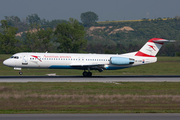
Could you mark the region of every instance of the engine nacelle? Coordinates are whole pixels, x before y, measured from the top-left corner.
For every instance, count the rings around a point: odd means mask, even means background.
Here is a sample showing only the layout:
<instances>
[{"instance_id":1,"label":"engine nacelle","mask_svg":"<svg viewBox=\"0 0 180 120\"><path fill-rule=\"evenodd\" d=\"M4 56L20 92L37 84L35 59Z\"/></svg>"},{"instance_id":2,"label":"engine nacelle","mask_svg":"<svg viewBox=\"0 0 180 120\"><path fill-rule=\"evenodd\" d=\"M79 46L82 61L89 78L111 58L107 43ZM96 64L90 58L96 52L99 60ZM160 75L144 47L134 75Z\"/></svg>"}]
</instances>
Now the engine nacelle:
<instances>
[{"instance_id":1,"label":"engine nacelle","mask_svg":"<svg viewBox=\"0 0 180 120\"><path fill-rule=\"evenodd\" d=\"M110 59L110 63L114 65L126 65L133 64L134 63L134 59L122 57L111 57Z\"/></svg>"}]
</instances>

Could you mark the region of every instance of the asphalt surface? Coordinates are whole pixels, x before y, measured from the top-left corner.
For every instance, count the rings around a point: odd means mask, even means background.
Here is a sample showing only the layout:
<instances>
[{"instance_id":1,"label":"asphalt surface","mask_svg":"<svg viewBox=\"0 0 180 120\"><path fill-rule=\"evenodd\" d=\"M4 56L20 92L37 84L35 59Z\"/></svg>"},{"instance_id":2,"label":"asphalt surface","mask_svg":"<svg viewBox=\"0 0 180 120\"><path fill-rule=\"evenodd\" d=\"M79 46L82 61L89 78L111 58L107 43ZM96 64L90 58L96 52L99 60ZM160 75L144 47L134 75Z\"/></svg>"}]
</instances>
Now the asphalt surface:
<instances>
[{"instance_id":1,"label":"asphalt surface","mask_svg":"<svg viewBox=\"0 0 180 120\"><path fill-rule=\"evenodd\" d=\"M0 82L180 82L180 75L175 75L177 76L94 76L90 77L76 76L0 76Z\"/></svg>"},{"instance_id":2,"label":"asphalt surface","mask_svg":"<svg viewBox=\"0 0 180 120\"><path fill-rule=\"evenodd\" d=\"M140 114L136 113L138 114L0 114L0 120L180 120L180 115L179 113L157 114L158 113L151 114Z\"/></svg>"},{"instance_id":3,"label":"asphalt surface","mask_svg":"<svg viewBox=\"0 0 180 120\"><path fill-rule=\"evenodd\" d=\"M163 114L159 113L149 114L142 114L136 113L138 114L0 114L0 120L121 120L119 119L126 120L180 120L180 113L167 113ZM74 76L0 76L0 82L180 82L180 75L175 75L177 76L94 76L90 77Z\"/></svg>"}]
</instances>

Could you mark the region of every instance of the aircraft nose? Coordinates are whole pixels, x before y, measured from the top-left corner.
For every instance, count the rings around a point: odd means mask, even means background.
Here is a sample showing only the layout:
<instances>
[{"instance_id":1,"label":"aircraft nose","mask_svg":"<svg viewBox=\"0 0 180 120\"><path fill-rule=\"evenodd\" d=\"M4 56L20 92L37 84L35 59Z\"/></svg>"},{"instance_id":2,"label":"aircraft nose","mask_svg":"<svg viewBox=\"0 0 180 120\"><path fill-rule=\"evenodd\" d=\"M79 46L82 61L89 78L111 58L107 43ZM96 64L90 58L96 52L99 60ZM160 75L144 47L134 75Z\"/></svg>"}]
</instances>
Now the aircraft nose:
<instances>
[{"instance_id":1,"label":"aircraft nose","mask_svg":"<svg viewBox=\"0 0 180 120\"><path fill-rule=\"evenodd\" d=\"M4 65L9 66L10 64L9 60L4 60L3 63Z\"/></svg>"},{"instance_id":2,"label":"aircraft nose","mask_svg":"<svg viewBox=\"0 0 180 120\"><path fill-rule=\"evenodd\" d=\"M5 60L4 59L3 64L7 66L7 60Z\"/></svg>"}]
</instances>

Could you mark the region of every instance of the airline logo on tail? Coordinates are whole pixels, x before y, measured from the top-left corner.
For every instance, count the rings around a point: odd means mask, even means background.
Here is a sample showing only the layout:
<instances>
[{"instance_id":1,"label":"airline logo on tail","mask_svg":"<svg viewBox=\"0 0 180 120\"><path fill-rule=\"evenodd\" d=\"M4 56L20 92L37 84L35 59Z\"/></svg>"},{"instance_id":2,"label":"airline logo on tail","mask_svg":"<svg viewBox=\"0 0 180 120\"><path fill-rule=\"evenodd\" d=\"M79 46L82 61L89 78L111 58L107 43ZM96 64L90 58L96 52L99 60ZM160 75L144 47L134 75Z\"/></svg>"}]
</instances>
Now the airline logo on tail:
<instances>
[{"instance_id":1,"label":"airline logo on tail","mask_svg":"<svg viewBox=\"0 0 180 120\"><path fill-rule=\"evenodd\" d=\"M156 51L154 47L156 46L148 45L150 47L155 51Z\"/></svg>"},{"instance_id":2,"label":"airline logo on tail","mask_svg":"<svg viewBox=\"0 0 180 120\"><path fill-rule=\"evenodd\" d=\"M167 40L160 38L154 38L150 39L136 54L135 55L135 56L148 57L155 57L162 46L165 42L169 42L169 40Z\"/></svg>"}]
</instances>

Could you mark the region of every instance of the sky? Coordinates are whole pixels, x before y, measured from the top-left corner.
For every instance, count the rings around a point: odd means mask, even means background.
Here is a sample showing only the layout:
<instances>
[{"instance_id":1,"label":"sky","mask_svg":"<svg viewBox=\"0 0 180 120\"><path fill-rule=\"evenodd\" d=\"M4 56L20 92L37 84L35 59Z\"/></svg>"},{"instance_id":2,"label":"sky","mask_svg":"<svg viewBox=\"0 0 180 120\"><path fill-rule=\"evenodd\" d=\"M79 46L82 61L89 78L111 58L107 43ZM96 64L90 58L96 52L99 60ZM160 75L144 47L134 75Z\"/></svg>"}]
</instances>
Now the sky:
<instances>
[{"instance_id":1,"label":"sky","mask_svg":"<svg viewBox=\"0 0 180 120\"><path fill-rule=\"evenodd\" d=\"M109 20L107 21L120 20L136 20L144 18L148 18L152 19L160 17L162 18L167 17L173 18L177 15L180 16L180 0L0 0L0 20L4 19L4 16L18 16L21 20L26 19L27 16L32 14L36 14L42 19L51 20L49 21L56 19L61 19L68 20L69 18L73 18L78 20L81 21L80 18L81 13L91 11L95 13L99 16L99 20L97 21L104 21Z\"/></svg>"}]
</instances>

